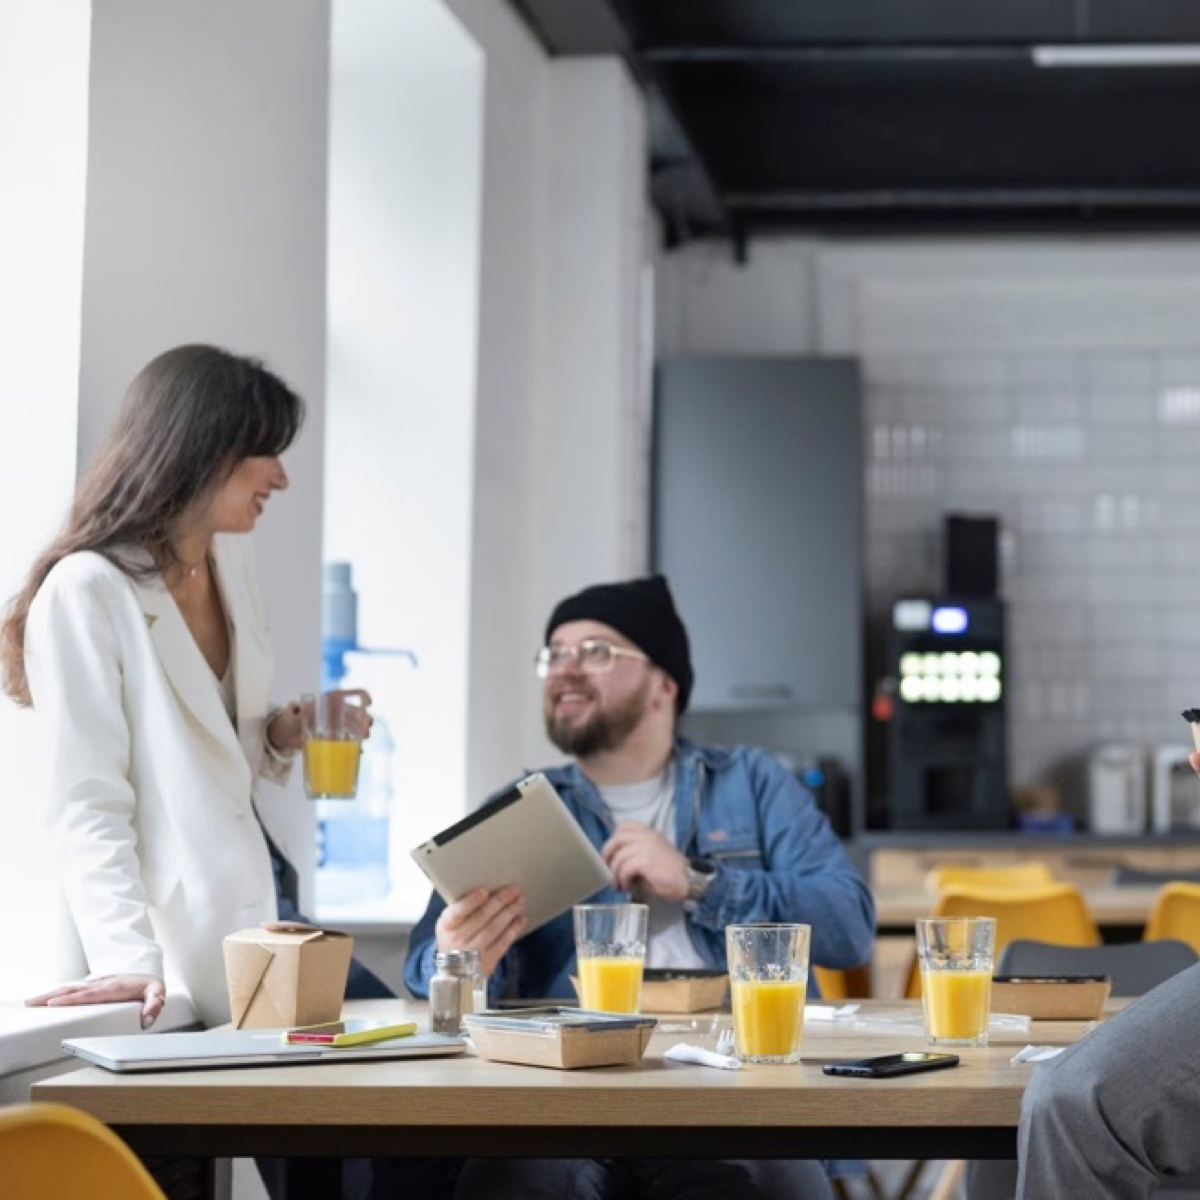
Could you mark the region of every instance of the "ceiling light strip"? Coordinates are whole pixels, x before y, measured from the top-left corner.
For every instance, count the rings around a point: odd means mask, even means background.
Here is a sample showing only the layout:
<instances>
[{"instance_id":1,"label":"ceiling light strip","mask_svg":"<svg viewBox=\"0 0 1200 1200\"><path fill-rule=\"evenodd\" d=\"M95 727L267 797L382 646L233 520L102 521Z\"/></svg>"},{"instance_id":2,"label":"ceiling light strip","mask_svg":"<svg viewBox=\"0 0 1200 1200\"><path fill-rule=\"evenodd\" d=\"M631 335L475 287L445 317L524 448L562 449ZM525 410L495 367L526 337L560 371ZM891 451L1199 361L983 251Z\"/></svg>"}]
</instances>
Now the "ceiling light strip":
<instances>
[{"instance_id":1,"label":"ceiling light strip","mask_svg":"<svg viewBox=\"0 0 1200 1200\"><path fill-rule=\"evenodd\" d=\"M1175 44L1097 44L1039 45L1031 48L1030 55L1035 66L1046 68L1159 68L1200 66L1200 45L1179 43Z\"/></svg>"}]
</instances>

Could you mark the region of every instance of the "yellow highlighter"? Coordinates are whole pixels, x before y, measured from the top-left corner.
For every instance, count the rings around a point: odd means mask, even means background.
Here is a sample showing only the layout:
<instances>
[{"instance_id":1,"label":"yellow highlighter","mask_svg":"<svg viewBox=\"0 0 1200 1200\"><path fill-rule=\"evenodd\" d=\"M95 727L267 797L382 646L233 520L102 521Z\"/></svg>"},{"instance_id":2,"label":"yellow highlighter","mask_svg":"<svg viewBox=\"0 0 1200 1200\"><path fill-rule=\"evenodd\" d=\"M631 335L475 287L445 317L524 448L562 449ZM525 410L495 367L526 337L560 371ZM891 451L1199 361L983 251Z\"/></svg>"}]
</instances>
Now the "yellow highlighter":
<instances>
[{"instance_id":1,"label":"yellow highlighter","mask_svg":"<svg viewBox=\"0 0 1200 1200\"><path fill-rule=\"evenodd\" d=\"M413 1022L396 1023L369 1019L354 1019L291 1029L284 1032L283 1041L293 1044L300 1043L344 1047L388 1040L411 1035L417 1031L417 1024Z\"/></svg>"}]
</instances>

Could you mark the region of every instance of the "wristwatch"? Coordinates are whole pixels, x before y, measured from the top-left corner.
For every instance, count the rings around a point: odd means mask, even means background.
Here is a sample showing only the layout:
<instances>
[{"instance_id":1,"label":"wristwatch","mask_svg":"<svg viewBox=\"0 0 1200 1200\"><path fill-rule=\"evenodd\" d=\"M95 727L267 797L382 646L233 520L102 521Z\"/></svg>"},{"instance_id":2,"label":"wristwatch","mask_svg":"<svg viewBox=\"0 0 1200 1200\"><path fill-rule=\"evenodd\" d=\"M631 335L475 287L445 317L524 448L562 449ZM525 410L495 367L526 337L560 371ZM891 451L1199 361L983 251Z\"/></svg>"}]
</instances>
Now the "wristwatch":
<instances>
[{"instance_id":1,"label":"wristwatch","mask_svg":"<svg viewBox=\"0 0 1200 1200\"><path fill-rule=\"evenodd\" d=\"M717 869L716 865L711 859L700 857L692 857L688 859L687 872L687 892L685 904L695 907L701 901L715 877Z\"/></svg>"}]
</instances>

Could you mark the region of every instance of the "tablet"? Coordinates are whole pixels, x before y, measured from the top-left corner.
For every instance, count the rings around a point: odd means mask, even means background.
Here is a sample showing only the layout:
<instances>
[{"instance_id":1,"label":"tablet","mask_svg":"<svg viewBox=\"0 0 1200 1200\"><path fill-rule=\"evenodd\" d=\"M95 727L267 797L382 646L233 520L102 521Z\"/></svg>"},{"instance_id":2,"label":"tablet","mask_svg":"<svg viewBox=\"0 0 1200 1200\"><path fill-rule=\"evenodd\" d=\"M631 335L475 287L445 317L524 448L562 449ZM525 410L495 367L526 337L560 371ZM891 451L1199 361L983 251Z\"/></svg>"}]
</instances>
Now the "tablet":
<instances>
[{"instance_id":1,"label":"tablet","mask_svg":"<svg viewBox=\"0 0 1200 1200\"><path fill-rule=\"evenodd\" d=\"M411 855L447 904L480 886L495 889L512 882L522 888L526 898L526 932L533 930L612 883L612 874L543 773L537 773L520 780L509 791L411 851Z\"/></svg>"}]
</instances>

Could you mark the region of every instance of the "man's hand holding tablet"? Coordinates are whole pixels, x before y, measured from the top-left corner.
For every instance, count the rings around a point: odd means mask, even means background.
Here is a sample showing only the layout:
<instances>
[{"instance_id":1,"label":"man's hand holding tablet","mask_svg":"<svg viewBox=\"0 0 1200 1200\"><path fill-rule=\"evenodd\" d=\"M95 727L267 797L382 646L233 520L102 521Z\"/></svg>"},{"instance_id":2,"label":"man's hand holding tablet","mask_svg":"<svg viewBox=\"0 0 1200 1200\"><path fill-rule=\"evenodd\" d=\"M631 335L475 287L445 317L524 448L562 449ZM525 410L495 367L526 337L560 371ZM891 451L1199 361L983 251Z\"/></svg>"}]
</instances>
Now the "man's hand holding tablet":
<instances>
[{"instance_id":1,"label":"man's hand holding tablet","mask_svg":"<svg viewBox=\"0 0 1200 1200\"><path fill-rule=\"evenodd\" d=\"M436 924L436 943L438 952L463 949L479 950L483 974L490 975L502 957L525 930L525 895L516 884L509 884L493 891L480 887L445 907Z\"/></svg>"}]
</instances>

